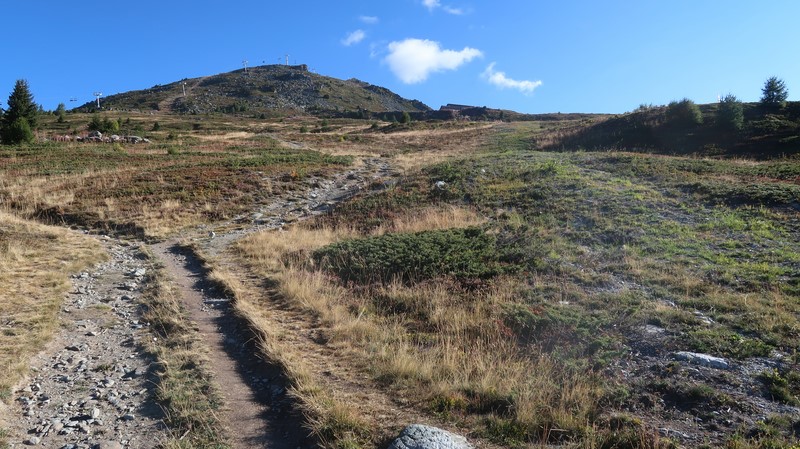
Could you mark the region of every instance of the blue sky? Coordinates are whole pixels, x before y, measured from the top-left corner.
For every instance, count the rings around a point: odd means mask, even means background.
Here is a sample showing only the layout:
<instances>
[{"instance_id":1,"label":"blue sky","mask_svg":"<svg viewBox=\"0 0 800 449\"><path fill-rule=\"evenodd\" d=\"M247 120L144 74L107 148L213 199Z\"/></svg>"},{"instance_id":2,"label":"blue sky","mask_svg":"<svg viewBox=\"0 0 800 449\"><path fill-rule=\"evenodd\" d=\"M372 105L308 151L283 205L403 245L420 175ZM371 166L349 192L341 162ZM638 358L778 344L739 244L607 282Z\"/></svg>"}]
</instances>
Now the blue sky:
<instances>
[{"instance_id":1,"label":"blue sky","mask_svg":"<svg viewBox=\"0 0 800 449\"><path fill-rule=\"evenodd\" d=\"M112 94L241 68L244 59L250 66L279 63L287 53L291 64L303 62L320 74L346 79L353 77L388 88L405 97L422 101L435 109L446 102L495 107L531 113L558 112L626 112L644 103L663 104L686 97L700 103L716 102L717 96L732 93L744 101L757 101L764 81L773 74L785 80L791 100L800 100L800 1L683 0L661 1L408 0L302 1L231 0L216 2L138 0L134 2L95 1L3 0L0 9L3 27L0 101L4 107L16 79L27 78L36 101L53 110L61 101L69 108L91 100L95 91Z\"/></svg>"}]
</instances>

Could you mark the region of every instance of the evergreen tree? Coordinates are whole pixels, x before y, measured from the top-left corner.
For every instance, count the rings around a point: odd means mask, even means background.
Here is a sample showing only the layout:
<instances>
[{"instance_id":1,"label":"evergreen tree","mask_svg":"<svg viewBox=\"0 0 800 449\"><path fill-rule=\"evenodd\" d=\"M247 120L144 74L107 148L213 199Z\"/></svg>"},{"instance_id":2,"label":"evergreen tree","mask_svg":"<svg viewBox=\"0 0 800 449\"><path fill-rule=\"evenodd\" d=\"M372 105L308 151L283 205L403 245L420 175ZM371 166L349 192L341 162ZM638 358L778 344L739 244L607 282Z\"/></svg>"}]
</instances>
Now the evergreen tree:
<instances>
[{"instance_id":1,"label":"evergreen tree","mask_svg":"<svg viewBox=\"0 0 800 449\"><path fill-rule=\"evenodd\" d=\"M788 91L783 80L782 80L774 76L767 79L762 90L762 94L761 101L762 105L770 107L783 107L785 104L788 97Z\"/></svg>"},{"instance_id":2,"label":"evergreen tree","mask_svg":"<svg viewBox=\"0 0 800 449\"><path fill-rule=\"evenodd\" d=\"M9 97L7 102L8 108L2 115L2 120L0 120L0 137L4 144L15 144L23 142L29 142L33 140L33 135L31 130L37 126L38 107L34 101L29 89L27 82L24 80L17 80L14 89Z\"/></svg>"},{"instance_id":3,"label":"evergreen tree","mask_svg":"<svg viewBox=\"0 0 800 449\"><path fill-rule=\"evenodd\" d=\"M15 86L7 101L8 108L3 117L3 126L9 126L16 121L19 117L25 118L31 128L37 127L38 110L38 106L35 102L29 88L27 81L21 79L16 81Z\"/></svg>"},{"instance_id":4,"label":"evergreen tree","mask_svg":"<svg viewBox=\"0 0 800 449\"><path fill-rule=\"evenodd\" d=\"M66 109L64 103L59 103L55 111L55 114L58 118L58 123L62 123L65 121L65 117Z\"/></svg>"},{"instance_id":5,"label":"evergreen tree","mask_svg":"<svg viewBox=\"0 0 800 449\"><path fill-rule=\"evenodd\" d=\"M728 93L721 101L719 105L717 120L717 123L721 128L735 130L741 130L743 126L744 120L743 106L736 96Z\"/></svg>"}]
</instances>

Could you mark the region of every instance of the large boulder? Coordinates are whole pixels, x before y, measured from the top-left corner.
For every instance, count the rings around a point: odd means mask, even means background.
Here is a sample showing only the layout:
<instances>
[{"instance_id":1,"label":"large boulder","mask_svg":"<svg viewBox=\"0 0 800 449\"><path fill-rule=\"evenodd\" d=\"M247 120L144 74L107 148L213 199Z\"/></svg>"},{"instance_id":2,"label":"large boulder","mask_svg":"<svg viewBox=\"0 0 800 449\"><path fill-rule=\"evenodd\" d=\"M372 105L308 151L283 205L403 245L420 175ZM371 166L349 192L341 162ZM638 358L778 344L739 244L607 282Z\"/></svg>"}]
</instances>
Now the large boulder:
<instances>
[{"instance_id":1,"label":"large boulder","mask_svg":"<svg viewBox=\"0 0 800 449\"><path fill-rule=\"evenodd\" d=\"M405 428L395 440L391 444L387 449L473 449L473 446L462 436L434 427L418 424L414 424Z\"/></svg>"}]
</instances>

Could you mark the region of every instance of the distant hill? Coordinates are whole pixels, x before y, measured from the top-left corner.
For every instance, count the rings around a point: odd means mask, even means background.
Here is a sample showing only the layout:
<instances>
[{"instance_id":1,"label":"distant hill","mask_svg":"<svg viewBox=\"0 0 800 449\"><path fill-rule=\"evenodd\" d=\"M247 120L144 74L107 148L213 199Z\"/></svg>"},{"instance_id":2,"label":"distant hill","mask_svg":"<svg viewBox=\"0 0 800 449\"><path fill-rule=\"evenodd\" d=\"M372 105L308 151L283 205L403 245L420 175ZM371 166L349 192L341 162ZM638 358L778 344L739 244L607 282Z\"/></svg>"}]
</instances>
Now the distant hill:
<instances>
[{"instance_id":1,"label":"distant hill","mask_svg":"<svg viewBox=\"0 0 800 449\"><path fill-rule=\"evenodd\" d=\"M768 109L758 103L743 103L744 124L741 130L726 129L720 125L718 117L718 104L698 105L703 117L702 124L697 125L677 124L670 121L666 106L642 107L630 113L614 116L585 127L580 127L554 141L547 149L568 150L583 148L588 150L609 149L676 154L695 154L703 156L726 156L737 155L760 158L770 158L800 154L800 102L789 102L784 108Z\"/></svg>"},{"instance_id":2,"label":"distant hill","mask_svg":"<svg viewBox=\"0 0 800 449\"><path fill-rule=\"evenodd\" d=\"M319 115L354 113L361 111L381 112L404 111L415 113L430 111L428 106L419 101L405 99L385 88L354 79L342 80L310 72L306 65L263 65L210 76L182 80L146 89L117 94L101 98L101 107L106 110L163 111L186 114L224 113L273 114L277 112L305 112ZM95 110L95 102L89 102L75 109L87 112Z\"/></svg>"}]
</instances>

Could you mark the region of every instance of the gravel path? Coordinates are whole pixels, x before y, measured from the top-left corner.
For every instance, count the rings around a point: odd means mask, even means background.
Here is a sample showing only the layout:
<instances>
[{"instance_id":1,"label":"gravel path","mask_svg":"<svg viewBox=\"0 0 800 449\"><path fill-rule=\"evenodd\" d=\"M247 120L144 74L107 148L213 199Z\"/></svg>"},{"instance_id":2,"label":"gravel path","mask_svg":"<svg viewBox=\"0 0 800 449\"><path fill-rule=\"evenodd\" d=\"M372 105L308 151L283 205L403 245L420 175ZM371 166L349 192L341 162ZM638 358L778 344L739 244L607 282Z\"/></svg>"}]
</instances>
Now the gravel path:
<instances>
[{"instance_id":1,"label":"gravel path","mask_svg":"<svg viewBox=\"0 0 800 449\"><path fill-rule=\"evenodd\" d=\"M153 360L141 348L142 339L153 338L141 318L137 300L150 263L136 244L108 237L99 237L111 259L90 271L73 276L73 290L64 301L59 319L61 328L48 347L31 361L31 379L15 394L15 401L9 412L12 423L11 448L34 446L69 449L139 449L155 447L168 436L160 407L153 400L155 381ZM174 240L150 246L150 250L162 263L181 292L184 307L210 349L211 367L226 403L221 417L231 430L232 444L237 448L263 447L282 448L308 447L311 442L286 393L286 383L280 369L258 358L252 335L231 311L227 299L215 296L205 280L201 264L189 254L181 252ZM292 193L228 222L198 229L196 241L211 254L219 253L236 240L252 232L272 228L327 211L333 205L396 174L383 159L365 159L363 165L329 179L307 179L307 189Z\"/></svg>"},{"instance_id":2,"label":"gravel path","mask_svg":"<svg viewBox=\"0 0 800 449\"><path fill-rule=\"evenodd\" d=\"M31 378L16 394L10 413L17 418L10 443L11 448L36 445L51 448L78 449L152 448L167 435L160 409L153 402L152 360L141 348L142 339L151 338L146 324L140 321L137 301L149 263L136 246L110 238L99 238L111 258L90 271L73 275L73 289L63 303L59 318L61 329L45 349L31 361Z\"/></svg>"}]
</instances>

